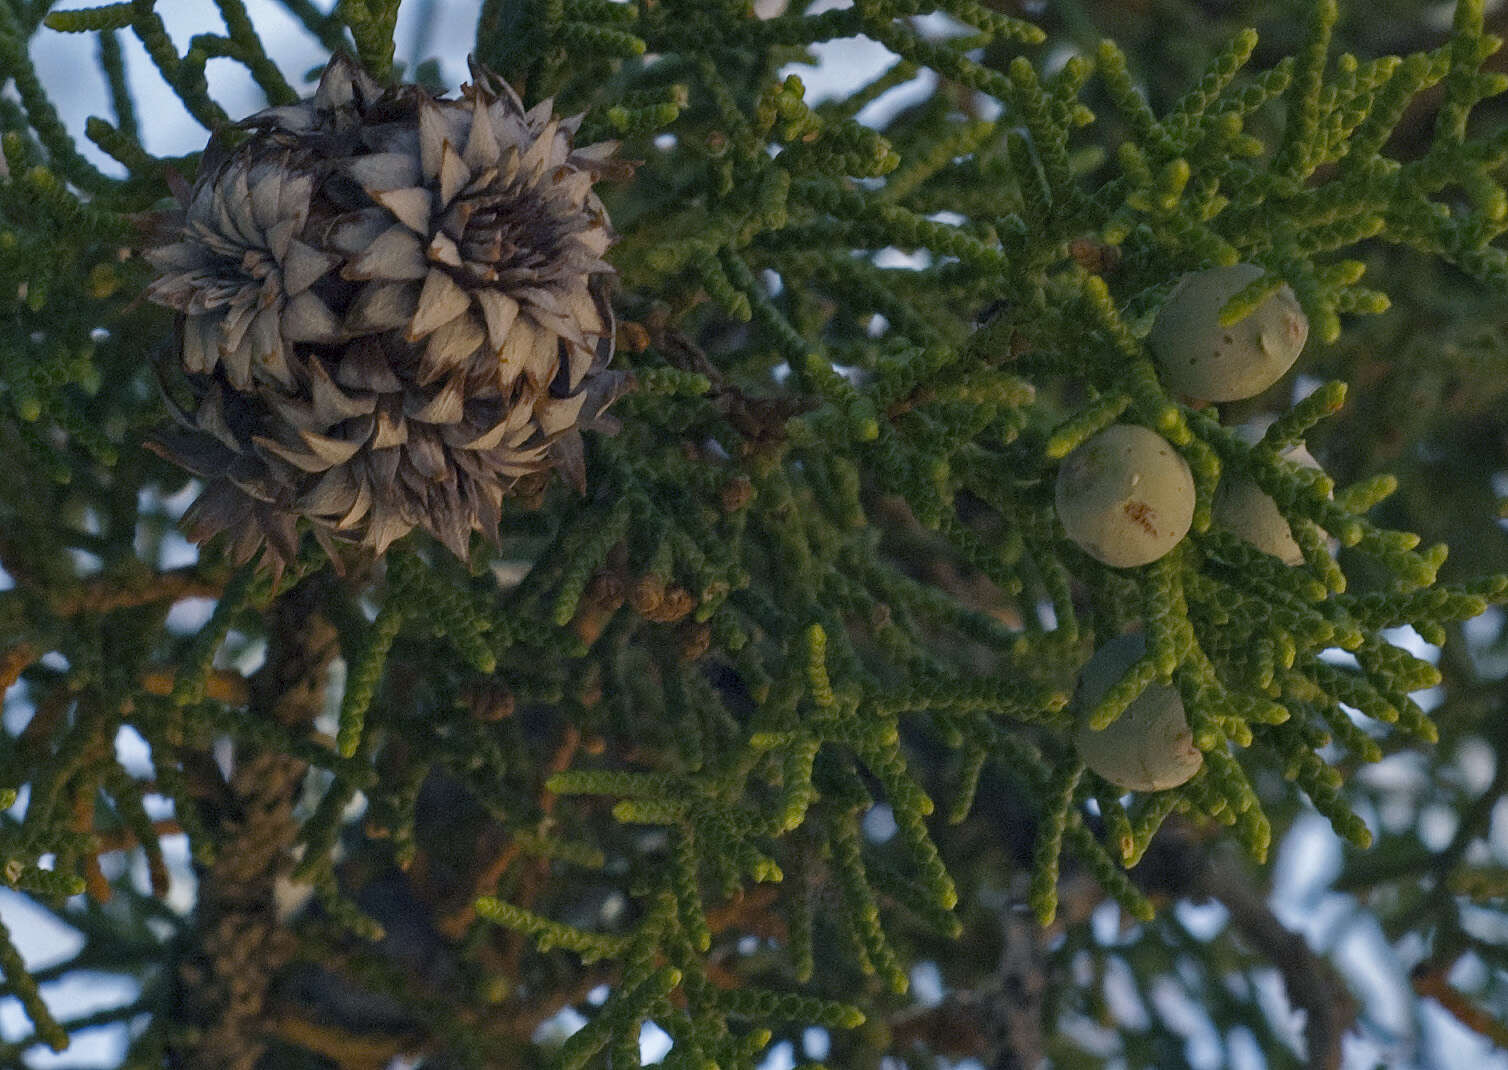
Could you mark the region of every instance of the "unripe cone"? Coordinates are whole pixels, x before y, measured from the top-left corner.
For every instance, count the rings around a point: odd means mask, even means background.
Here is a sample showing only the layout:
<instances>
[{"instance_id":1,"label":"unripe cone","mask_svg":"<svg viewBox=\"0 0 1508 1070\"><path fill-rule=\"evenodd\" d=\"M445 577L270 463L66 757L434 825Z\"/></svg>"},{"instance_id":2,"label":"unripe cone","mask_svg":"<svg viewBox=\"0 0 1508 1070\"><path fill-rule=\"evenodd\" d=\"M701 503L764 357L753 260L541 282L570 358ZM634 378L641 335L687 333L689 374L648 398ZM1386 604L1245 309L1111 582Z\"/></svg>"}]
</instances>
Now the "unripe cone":
<instances>
[{"instance_id":1,"label":"unripe cone","mask_svg":"<svg viewBox=\"0 0 1508 1070\"><path fill-rule=\"evenodd\" d=\"M1215 525L1232 533L1262 552L1277 558L1290 567L1303 563L1302 550L1292 536L1290 527L1274 500L1250 480L1239 478L1222 479L1215 501L1212 518Z\"/></svg>"},{"instance_id":2,"label":"unripe cone","mask_svg":"<svg viewBox=\"0 0 1508 1070\"><path fill-rule=\"evenodd\" d=\"M1307 340L1308 322L1290 287L1283 285L1245 318L1227 327L1219 323L1219 313L1227 301L1264 274L1262 267L1243 263L1191 273L1179 282L1158 311L1148 342L1157 362L1162 382L1171 389L1196 398L1219 402L1252 398L1278 381L1293 365Z\"/></svg>"},{"instance_id":3,"label":"unripe cone","mask_svg":"<svg viewBox=\"0 0 1508 1070\"><path fill-rule=\"evenodd\" d=\"M1292 536L1290 525L1273 499L1250 480L1237 476L1221 480L1215 499L1212 518L1216 525L1234 534L1263 552L1278 558L1286 565L1295 566L1304 563L1302 550ZM1301 442L1280 454L1284 459L1318 470L1321 466ZM1235 433L1249 444L1259 442L1271 419L1242 425Z\"/></svg>"},{"instance_id":4,"label":"unripe cone","mask_svg":"<svg viewBox=\"0 0 1508 1070\"><path fill-rule=\"evenodd\" d=\"M1066 458L1058 471L1055 496L1056 511L1069 538L1098 560L1115 567L1130 567L1150 563L1170 551L1186 534L1192 522L1195 497L1194 481L1187 464L1166 439L1149 430L1135 425L1115 424L1091 438Z\"/></svg>"},{"instance_id":5,"label":"unripe cone","mask_svg":"<svg viewBox=\"0 0 1508 1070\"><path fill-rule=\"evenodd\" d=\"M1074 742L1081 758L1090 769L1109 782L1132 791L1157 791L1175 787L1189 781L1202 767L1202 753L1195 747L1181 698L1174 687L1154 682L1112 723L1098 732L1088 726L1088 717L1109 689L1145 654L1145 639L1139 634L1121 635L1102 646L1082 670L1074 702L1079 717Z\"/></svg>"}]
</instances>

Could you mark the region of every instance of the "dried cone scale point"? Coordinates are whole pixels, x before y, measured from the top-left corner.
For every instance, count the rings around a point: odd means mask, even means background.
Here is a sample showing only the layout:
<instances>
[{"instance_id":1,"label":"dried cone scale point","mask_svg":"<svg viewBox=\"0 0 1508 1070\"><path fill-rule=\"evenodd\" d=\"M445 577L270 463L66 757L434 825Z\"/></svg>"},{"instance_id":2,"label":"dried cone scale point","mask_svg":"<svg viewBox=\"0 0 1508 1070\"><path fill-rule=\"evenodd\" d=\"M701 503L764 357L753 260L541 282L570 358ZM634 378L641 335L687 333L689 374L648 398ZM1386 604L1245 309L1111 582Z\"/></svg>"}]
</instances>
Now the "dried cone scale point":
<instances>
[{"instance_id":1,"label":"dried cone scale point","mask_svg":"<svg viewBox=\"0 0 1508 1070\"><path fill-rule=\"evenodd\" d=\"M1132 791L1157 791L1179 786L1193 777L1202 766L1202 754L1194 744L1182 701L1175 687L1153 682L1103 731L1090 728L1087 720L1101 699L1145 653L1145 639L1139 634L1119 636L1101 647L1082 670L1075 700L1079 723L1073 741L1085 764L1103 779Z\"/></svg>"},{"instance_id":2,"label":"dried cone scale point","mask_svg":"<svg viewBox=\"0 0 1508 1070\"><path fill-rule=\"evenodd\" d=\"M696 606L696 599L685 587L676 586L665 590L663 598L652 609L641 614L647 619L656 623L674 623L686 617Z\"/></svg>"},{"instance_id":3,"label":"dried cone scale point","mask_svg":"<svg viewBox=\"0 0 1508 1070\"><path fill-rule=\"evenodd\" d=\"M487 723L493 723L511 717L515 710L515 697L507 686L493 679L486 679L469 682L461 692L461 702L477 720Z\"/></svg>"},{"instance_id":4,"label":"dried cone scale point","mask_svg":"<svg viewBox=\"0 0 1508 1070\"><path fill-rule=\"evenodd\" d=\"M627 599L632 609L642 616L648 617L659 609L666 596L666 583L664 578L654 573L645 573L630 583L627 593Z\"/></svg>"},{"instance_id":5,"label":"dried cone scale point","mask_svg":"<svg viewBox=\"0 0 1508 1070\"><path fill-rule=\"evenodd\" d=\"M239 124L248 136L233 149L213 140L172 241L147 253L159 272L148 296L179 311L177 358L165 372L179 427L156 437L155 449L207 481L185 521L196 541L226 532L234 559L248 560L265 541L277 568L295 556L298 520L306 519L327 548L344 541L376 555L417 526L465 559L472 530L496 541L502 499L557 467L578 488L585 486L580 430L594 425L625 386L622 374L607 371L615 330L606 291L614 271L602 258L614 236L592 184L607 165L615 145L573 146L578 120L554 117L549 100L527 110L504 80L475 64L459 100L436 99L417 85L383 89L343 56L333 58L311 100L258 113Z\"/></svg>"}]
</instances>

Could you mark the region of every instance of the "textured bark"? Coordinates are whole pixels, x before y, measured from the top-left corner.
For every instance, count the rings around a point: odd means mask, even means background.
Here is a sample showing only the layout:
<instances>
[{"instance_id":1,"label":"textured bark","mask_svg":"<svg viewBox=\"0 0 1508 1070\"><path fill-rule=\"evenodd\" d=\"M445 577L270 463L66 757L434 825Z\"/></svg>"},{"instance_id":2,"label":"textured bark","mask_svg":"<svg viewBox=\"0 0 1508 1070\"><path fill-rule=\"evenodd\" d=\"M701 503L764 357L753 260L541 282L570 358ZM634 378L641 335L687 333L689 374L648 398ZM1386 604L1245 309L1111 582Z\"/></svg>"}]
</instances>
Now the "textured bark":
<instances>
[{"instance_id":1,"label":"textured bark","mask_svg":"<svg viewBox=\"0 0 1508 1070\"><path fill-rule=\"evenodd\" d=\"M304 762L281 754L251 752L243 748L236 754L233 771L204 818L217 843L214 861L201 869L193 947L178 966L180 1028L170 1054L170 1065L188 1070L253 1070L266 1050L268 986L296 952L297 940L278 918L276 886L295 864L291 851L299 830L292 811L307 767ZM310 723L321 711L327 667L336 651L335 631L316 611L322 587L314 582L291 592L274 607L267 661L252 679L248 716L268 718L288 727Z\"/></svg>"}]
</instances>

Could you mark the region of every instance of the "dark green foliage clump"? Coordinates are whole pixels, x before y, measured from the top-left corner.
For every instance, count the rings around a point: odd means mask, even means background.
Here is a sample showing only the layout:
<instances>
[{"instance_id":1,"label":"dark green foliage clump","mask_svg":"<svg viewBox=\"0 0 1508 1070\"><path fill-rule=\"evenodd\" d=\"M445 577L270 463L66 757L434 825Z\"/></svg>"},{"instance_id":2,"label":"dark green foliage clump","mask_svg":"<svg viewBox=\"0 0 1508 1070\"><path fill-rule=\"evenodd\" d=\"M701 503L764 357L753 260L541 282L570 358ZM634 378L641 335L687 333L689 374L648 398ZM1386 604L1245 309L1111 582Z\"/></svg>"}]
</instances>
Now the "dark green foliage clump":
<instances>
[{"instance_id":1,"label":"dark green foliage clump","mask_svg":"<svg viewBox=\"0 0 1508 1070\"><path fill-rule=\"evenodd\" d=\"M1 788L4 878L85 936L71 964L30 974L0 927L0 972L37 1030L3 1058L95 1023L143 1019L128 1065L353 1066L414 1054L433 1067L638 1066L640 1029L651 1020L674 1041L666 1067L756 1067L775 1043L828 1029L831 1067L1033 1052L1073 1066L1092 1060L1055 1022L1093 1014L1112 958L1148 988L1186 958L1214 1017L1289 1050L1256 1008L1217 980L1256 963L1232 941L1204 946L1153 903L1193 895L1246 904L1201 843L1230 841L1258 863L1306 806L1357 848L1372 842L1373 790L1356 769L1392 752L1489 733L1505 776L1502 709L1469 660L1433 664L1398 646L1397 627L1437 644L1508 595L1508 565L1475 471L1433 481L1460 487L1470 569L1441 581L1451 529L1377 462L1393 442L1413 488L1431 485L1402 442L1475 428L1479 466L1505 451L1487 402L1504 380L1508 133L1482 0L1457 0L1452 29L1424 47L1344 53L1356 14L1313 0L1301 38L1199 21L1200 71L1158 58L1176 37L1125 16L1126 51L1060 11L1037 25L978 0L861 0L838 10L797 0L762 18L740 0L485 0L474 51L526 98L584 118L578 140L621 139L620 165L600 186L615 228L621 431L586 436L587 495L535 479L506 498L496 554L475 537L472 570L416 534L370 568L340 572L309 535L283 574L229 565L212 541L191 565L163 566L184 475L141 448L165 416L150 366L171 343L171 317L140 300L156 212L199 161L149 155L124 77L119 36L129 31L207 132L234 122L206 89L209 59L244 65L274 105L300 99L236 0L216 0L226 33L197 35L181 55L148 0L51 13L45 0L0 0L0 125L8 176L0 180L0 534L0 684L27 718L0 745ZM1261 269L1220 311L1233 323L1288 286L1311 325L1299 371L1325 383L1298 399L1289 380L1222 411L1165 387L1146 342L1160 304L1189 272L1240 263ZM1062 459L1114 423L1155 430L1185 461L1196 491L1189 534L1150 564L1114 569L1067 538L1052 500ZM1504 876L1467 852L1489 818L1492 796L1461 797L1462 830L1442 853L1394 831L1346 868L1347 888L1397 886L1406 903L1389 923L1443 934L1418 983L1471 1025L1484 1014L1443 979L1458 958L1492 950L1462 919L1465 898L1502 909ZM1073 746L1075 674L1103 644L1134 630L1145 651L1084 717L1108 726L1149 687L1175 688L1203 764L1178 788L1130 795L1083 766ZM35 34L94 34L115 110L85 132L126 174L106 175L82 157L27 59ZM311 34L390 84L408 76L393 56L398 0L284 1ZM815 103L787 67L822 42L862 35L886 45L896 65L845 95ZM1011 1020L1004 1039L919 1024L907 997L913 962L957 961L950 983L985 1002L979 1021ZM1210 522L1222 479L1249 482L1280 509L1303 560L1290 566ZM138 976L137 1001L83 1020L55 1021L36 983L87 967ZM194 911L171 909L165 838L186 834L200 888ZM1135 1065L1181 1066L1171 1025L1161 1017L1121 1041ZM875 127L858 120L866 105L925 71L937 88ZM1081 923L1105 899L1145 926L1113 952ZM1308 1005L1310 1060L1333 1066L1345 1022ZM1429 716L1416 694L1445 680L1477 705ZM127 727L151 746L150 776L126 771L114 743ZM1004 1008L1018 972L1052 980L1016 1022ZM1067 939L1048 955L1014 916L1054 924L1064 905ZM1445 407L1397 396L1428 375L1458 387ZM204 623L184 630L169 610L188 599L214 599ZM540 1026L570 1006L588 1019L563 1042ZM150 887L135 886L111 855L140 848ZM1255 444L1234 429L1264 405L1278 417ZM1309 437L1330 474L1283 455ZM1096 979L1075 983L1064 964L1082 953ZM1314 964L1288 947L1285 979ZM1261 918L1234 913L1249 945Z\"/></svg>"}]
</instances>

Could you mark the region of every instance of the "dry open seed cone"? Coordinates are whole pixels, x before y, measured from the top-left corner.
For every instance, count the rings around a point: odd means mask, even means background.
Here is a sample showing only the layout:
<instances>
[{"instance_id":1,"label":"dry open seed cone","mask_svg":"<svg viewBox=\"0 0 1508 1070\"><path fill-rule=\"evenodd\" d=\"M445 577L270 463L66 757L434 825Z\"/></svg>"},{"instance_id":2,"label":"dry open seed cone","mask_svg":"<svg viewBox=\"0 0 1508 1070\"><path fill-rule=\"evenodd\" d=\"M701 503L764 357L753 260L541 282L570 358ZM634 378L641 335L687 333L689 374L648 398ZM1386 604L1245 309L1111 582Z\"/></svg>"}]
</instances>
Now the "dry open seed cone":
<instances>
[{"instance_id":1,"label":"dry open seed cone","mask_svg":"<svg viewBox=\"0 0 1508 1070\"><path fill-rule=\"evenodd\" d=\"M185 522L196 541L227 532L235 559L247 559L265 543L276 568L294 557L301 517L328 546L341 539L376 555L417 526L465 559L472 530L496 540L501 502L515 480L558 466L577 487L584 486L580 435L622 391L625 376L607 370L615 334L607 292L614 270L602 258L614 235L593 186L616 145L573 146L579 119L558 119L547 100L527 110L504 80L475 63L458 100L437 99L419 86L380 87L345 56L337 55L310 101L264 110L239 123L245 139L232 148L213 140L172 241L146 254L159 271L148 296L179 311L176 356L167 372L179 426L156 437L153 448L207 481Z\"/></svg>"}]
</instances>

